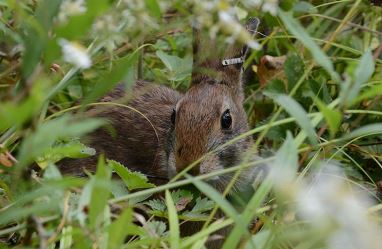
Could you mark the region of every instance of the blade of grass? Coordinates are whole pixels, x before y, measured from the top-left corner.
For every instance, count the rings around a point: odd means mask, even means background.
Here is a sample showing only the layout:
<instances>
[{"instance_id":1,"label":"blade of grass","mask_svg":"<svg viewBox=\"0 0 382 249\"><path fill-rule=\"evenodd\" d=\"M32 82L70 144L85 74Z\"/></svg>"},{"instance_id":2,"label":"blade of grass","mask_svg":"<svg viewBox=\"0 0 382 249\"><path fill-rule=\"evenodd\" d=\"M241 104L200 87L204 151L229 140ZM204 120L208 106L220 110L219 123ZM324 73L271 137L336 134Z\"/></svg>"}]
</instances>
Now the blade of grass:
<instances>
[{"instance_id":1,"label":"blade of grass","mask_svg":"<svg viewBox=\"0 0 382 249\"><path fill-rule=\"evenodd\" d=\"M168 212L170 231L170 247L173 248L180 248L180 239L179 222L177 213L173 200L169 191L170 190L166 190L165 195Z\"/></svg>"}]
</instances>

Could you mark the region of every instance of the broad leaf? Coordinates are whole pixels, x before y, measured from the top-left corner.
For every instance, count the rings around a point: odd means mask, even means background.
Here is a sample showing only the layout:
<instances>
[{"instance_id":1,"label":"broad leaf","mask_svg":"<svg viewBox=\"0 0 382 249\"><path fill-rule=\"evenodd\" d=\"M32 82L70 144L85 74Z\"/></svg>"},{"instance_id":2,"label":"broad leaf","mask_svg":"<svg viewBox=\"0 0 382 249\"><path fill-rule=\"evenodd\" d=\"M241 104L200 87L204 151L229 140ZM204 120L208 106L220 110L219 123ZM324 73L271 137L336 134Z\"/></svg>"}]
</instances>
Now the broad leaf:
<instances>
[{"instance_id":1,"label":"broad leaf","mask_svg":"<svg viewBox=\"0 0 382 249\"><path fill-rule=\"evenodd\" d=\"M155 187L155 185L151 183L149 183L147 177L141 173L137 172L133 172L131 171L126 167L120 163L113 160L108 160L107 162L108 166L112 168L119 175L126 185L129 190L149 188Z\"/></svg>"}]
</instances>

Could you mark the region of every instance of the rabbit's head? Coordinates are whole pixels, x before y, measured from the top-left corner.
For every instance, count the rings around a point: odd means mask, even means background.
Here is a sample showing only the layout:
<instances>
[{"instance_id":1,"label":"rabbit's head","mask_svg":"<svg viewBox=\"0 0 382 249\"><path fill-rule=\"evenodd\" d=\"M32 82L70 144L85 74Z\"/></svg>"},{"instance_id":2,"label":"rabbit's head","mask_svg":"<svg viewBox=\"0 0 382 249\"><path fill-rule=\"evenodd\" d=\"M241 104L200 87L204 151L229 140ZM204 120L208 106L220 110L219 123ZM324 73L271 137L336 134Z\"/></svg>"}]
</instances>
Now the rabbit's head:
<instances>
[{"instance_id":1,"label":"rabbit's head","mask_svg":"<svg viewBox=\"0 0 382 249\"><path fill-rule=\"evenodd\" d=\"M243 101L244 97L242 85L242 80L244 72L242 61L248 53L246 48L237 44L226 45L222 53L219 52L220 44L207 39L200 39L201 35L197 32L194 47L194 64L191 85L189 89L176 105L171 117L174 129L171 149L169 155L169 176L175 175L204 155L245 132L249 130L246 114L243 107ZM194 175L204 174L238 165L242 161L244 154L252 144L252 138L248 136L207 157L188 172ZM210 181L219 189L224 189L230 179L230 174L218 176ZM254 33L259 23L258 19L251 19L247 27ZM250 176L248 172L239 177L239 182Z\"/></svg>"}]
</instances>

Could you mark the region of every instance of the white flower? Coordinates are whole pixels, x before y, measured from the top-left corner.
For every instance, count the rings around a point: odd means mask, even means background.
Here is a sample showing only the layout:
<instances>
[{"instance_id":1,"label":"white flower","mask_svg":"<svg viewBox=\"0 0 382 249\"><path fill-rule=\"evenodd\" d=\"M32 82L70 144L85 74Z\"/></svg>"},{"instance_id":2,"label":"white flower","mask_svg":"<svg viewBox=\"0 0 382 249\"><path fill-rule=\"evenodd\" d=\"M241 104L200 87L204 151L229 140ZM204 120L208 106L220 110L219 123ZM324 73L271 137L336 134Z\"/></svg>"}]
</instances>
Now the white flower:
<instances>
[{"instance_id":1,"label":"white flower","mask_svg":"<svg viewBox=\"0 0 382 249\"><path fill-rule=\"evenodd\" d=\"M268 12L272 15L276 15L278 10L278 1L276 0L267 0L263 3L262 8L262 9L264 12Z\"/></svg>"},{"instance_id":2,"label":"white flower","mask_svg":"<svg viewBox=\"0 0 382 249\"><path fill-rule=\"evenodd\" d=\"M334 224L335 229L327 239L327 244L329 249L356 249L360 248L367 249L377 249L382 243L382 235L381 228L376 225L367 215L367 208L371 205L371 201L365 197L365 192L362 196L352 185L347 182L344 174L337 166L329 165L324 165L320 171L315 174L311 183L303 182L303 187L299 189L297 195L299 216L311 222L310 224L315 227L324 229L329 224Z\"/></svg>"},{"instance_id":3,"label":"white flower","mask_svg":"<svg viewBox=\"0 0 382 249\"><path fill-rule=\"evenodd\" d=\"M87 11L86 4L84 0L66 0L61 4L59 16L58 17L61 22L65 22L69 16L78 15L86 12Z\"/></svg>"},{"instance_id":4,"label":"white flower","mask_svg":"<svg viewBox=\"0 0 382 249\"><path fill-rule=\"evenodd\" d=\"M91 60L85 48L79 44L71 42L68 41L64 39L60 39L58 44L62 47L63 59L67 62L81 69L85 69L90 67L91 65Z\"/></svg>"}]
</instances>

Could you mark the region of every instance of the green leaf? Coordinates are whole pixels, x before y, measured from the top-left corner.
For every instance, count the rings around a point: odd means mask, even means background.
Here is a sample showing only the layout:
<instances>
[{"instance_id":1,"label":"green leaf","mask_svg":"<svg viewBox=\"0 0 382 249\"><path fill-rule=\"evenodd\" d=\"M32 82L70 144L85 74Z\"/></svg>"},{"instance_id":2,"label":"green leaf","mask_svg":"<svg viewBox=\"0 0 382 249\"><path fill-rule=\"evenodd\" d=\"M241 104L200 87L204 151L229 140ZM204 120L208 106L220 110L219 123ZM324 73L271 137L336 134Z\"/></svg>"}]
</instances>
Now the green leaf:
<instances>
[{"instance_id":1,"label":"green leaf","mask_svg":"<svg viewBox=\"0 0 382 249\"><path fill-rule=\"evenodd\" d=\"M179 245L180 239L179 222L177 213L173 200L169 191L170 190L166 190L165 195L168 212L170 231L170 247L173 248L180 248Z\"/></svg>"},{"instance_id":2,"label":"green leaf","mask_svg":"<svg viewBox=\"0 0 382 249\"><path fill-rule=\"evenodd\" d=\"M282 0L284 1L280 1L280 8L282 8L282 9L287 11L291 9L294 5L296 1L297 0Z\"/></svg>"},{"instance_id":3,"label":"green leaf","mask_svg":"<svg viewBox=\"0 0 382 249\"><path fill-rule=\"evenodd\" d=\"M5 225L10 222L16 222L28 217L29 215L43 216L49 213L59 213L63 194L63 189L71 187L67 185L72 182L65 180L58 180L61 184L52 185L48 182L44 182L43 186L38 188L28 189L28 192L22 193L11 205L7 207L3 207L0 213L0 226ZM17 191L24 185L20 184L17 184ZM75 184L71 186L80 186Z\"/></svg>"},{"instance_id":4,"label":"green leaf","mask_svg":"<svg viewBox=\"0 0 382 249\"><path fill-rule=\"evenodd\" d=\"M120 163L113 160L108 160L107 163L109 167L113 168L115 172L119 175L126 185L129 190L149 188L155 187L155 185L151 183L149 183L147 177L141 173L137 172L133 172L131 171L126 167Z\"/></svg>"},{"instance_id":5,"label":"green leaf","mask_svg":"<svg viewBox=\"0 0 382 249\"><path fill-rule=\"evenodd\" d=\"M180 190L173 191L171 192L171 196L174 201L175 204L179 202L181 199L186 198L191 198L192 200L193 196L191 192L187 190L179 189Z\"/></svg>"},{"instance_id":6,"label":"green leaf","mask_svg":"<svg viewBox=\"0 0 382 249\"><path fill-rule=\"evenodd\" d=\"M274 233L269 230L262 230L260 231L254 235L253 235L251 239L252 243L247 243L245 249L253 249L252 244L256 245L256 249L257 248L261 249L270 248L269 245L273 244L268 241L275 239L274 238Z\"/></svg>"},{"instance_id":7,"label":"green leaf","mask_svg":"<svg viewBox=\"0 0 382 249\"><path fill-rule=\"evenodd\" d=\"M74 15L70 16L68 20L56 29L57 37L65 38L69 40L79 39L79 38L83 37L88 34L88 32L93 24L95 18L103 13L108 10L111 5L111 1L107 0L86 0L86 6L87 10L84 14Z\"/></svg>"},{"instance_id":8,"label":"green leaf","mask_svg":"<svg viewBox=\"0 0 382 249\"><path fill-rule=\"evenodd\" d=\"M366 99L370 99L374 97L382 95L382 84L376 84L378 85L374 85L369 88L365 90L357 97L354 100L351 104L352 105L353 105L360 102L361 101Z\"/></svg>"},{"instance_id":9,"label":"green leaf","mask_svg":"<svg viewBox=\"0 0 382 249\"><path fill-rule=\"evenodd\" d=\"M304 73L304 66L305 66L303 61L298 55L294 54L288 56L286 60L284 65L284 69L286 76L288 80L288 91L292 90L295 85L302 76Z\"/></svg>"},{"instance_id":10,"label":"green leaf","mask_svg":"<svg viewBox=\"0 0 382 249\"><path fill-rule=\"evenodd\" d=\"M202 181L187 174L186 173L186 178L191 179L192 179L192 183L204 194L216 203L223 212L229 217L233 219L235 223L239 226L241 230L245 231L245 234L248 235L248 231L244 221L240 215L238 215L234 207L216 190L206 183Z\"/></svg>"},{"instance_id":11,"label":"green leaf","mask_svg":"<svg viewBox=\"0 0 382 249\"><path fill-rule=\"evenodd\" d=\"M151 15L158 19L162 18L161 17L161 11L160 6L156 0L145 0L146 7L147 7Z\"/></svg>"},{"instance_id":12,"label":"green leaf","mask_svg":"<svg viewBox=\"0 0 382 249\"><path fill-rule=\"evenodd\" d=\"M39 2L37 6L35 17L30 16L24 23L24 28L26 29L22 32L25 47L23 55L22 64L22 72L25 79L29 77L32 73L40 60L42 54L45 49L48 39L48 33L53 23L53 19L57 14L62 0L44 0Z\"/></svg>"},{"instance_id":13,"label":"green leaf","mask_svg":"<svg viewBox=\"0 0 382 249\"><path fill-rule=\"evenodd\" d=\"M44 95L49 82L46 78L42 78L35 81L32 88L29 96L25 99L17 103L11 102L2 102L0 106L0 133L13 126L17 128L21 127L24 123L31 119L41 108L44 101Z\"/></svg>"},{"instance_id":14,"label":"green leaf","mask_svg":"<svg viewBox=\"0 0 382 249\"><path fill-rule=\"evenodd\" d=\"M281 147L278 151L275 156L275 160L273 163L273 167L275 167L278 169L272 169L278 174L280 174L280 176L284 176L284 180L280 179L276 179L280 182L285 180L286 181L292 182L295 177L297 173L298 167L298 151L295 142L293 141L293 137L289 131L288 131L286 139Z\"/></svg>"},{"instance_id":15,"label":"green leaf","mask_svg":"<svg viewBox=\"0 0 382 249\"><path fill-rule=\"evenodd\" d=\"M48 32L51 27L53 23L53 19L57 16L62 0L41 0L37 6L36 13L36 18L41 24L46 32Z\"/></svg>"},{"instance_id":16,"label":"green leaf","mask_svg":"<svg viewBox=\"0 0 382 249\"><path fill-rule=\"evenodd\" d=\"M166 235L167 226L165 225L167 224L162 221L150 221L146 223L147 227L157 235L159 236L163 236Z\"/></svg>"},{"instance_id":17,"label":"green leaf","mask_svg":"<svg viewBox=\"0 0 382 249\"><path fill-rule=\"evenodd\" d=\"M282 94L287 93L286 84L285 85L284 81L278 79L274 79L268 82L267 83L265 89L268 92L276 94Z\"/></svg>"},{"instance_id":18,"label":"green leaf","mask_svg":"<svg viewBox=\"0 0 382 249\"><path fill-rule=\"evenodd\" d=\"M271 190L272 186L272 181L267 177L261 184L252 197L246 206L241 216L244 223L236 224L228 236L223 246L224 249L233 248L237 248L238 245L242 236L245 231L242 227L248 227L257 214L257 209L260 208L265 199ZM297 156L297 147L296 149L296 158ZM277 159L277 154L276 157Z\"/></svg>"},{"instance_id":19,"label":"green leaf","mask_svg":"<svg viewBox=\"0 0 382 249\"><path fill-rule=\"evenodd\" d=\"M72 226L65 226L62 230L62 237L61 237L59 245L60 245L59 249L68 249L72 248L73 238L73 234L72 236L73 231Z\"/></svg>"},{"instance_id":20,"label":"green leaf","mask_svg":"<svg viewBox=\"0 0 382 249\"><path fill-rule=\"evenodd\" d=\"M111 186L110 184L111 172L109 168L105 167L104 157L101 155L98 162L96 174L93 179L91 190L91 194L89 206L89 220L90 226L94 228L99 225L100 225L103 218L104 213L107 202L111 192L110 193Z\"/></svg>"},{"instance_id":21,"label":"green leaf","mask_svg":"<svg viewBox=\"0 0 382 249\"><path fill-rule=\"evenodd\" d=\"M375 123L373 124L369 124L354 130L343 137L345 139L352 139L354 138L367 136L371 135L382 134L382 123Z\"/></svg>"},{"instance_id":22,"label":"green leaf","mask_svg":"<svg viewBox=\"0 0 382 249\"><path fill-rule=\"evenodd\" d=\"M45 169L43 177L44 179L49 180L62 179L62 176L60 172L54 164L49 164L49 166Z\"/></svg>"},{"instance_id":23,"label":"green leaf","mask_svg":"<svg viewBox=\"0 0 382 249\"><path fill-rule=\"evenodd\" d=\"M291 12L285 12L281 10L279 12L279 16L288 30L309 50L316 62L320 65L331 75L332 79L336 81L336 82L340 82L340 77L334 69L334 67L331 61L315 42L311 38L300 23L293 18Z\"/></svg>"},{"instance_id":24,"label":"green leaf","mask_svg":"<svg viewBox=\"0 0 382 249\"><path fill-rule=\"evenodd\" d=\"M342 118L341 112L335 109L332 109L326 105L319 99L317 97L313 97L316 104L320 111L323 115L328 125L331 136L332 137L334 137L338 130L341 124Z\"/></svg>"},{"instance_id":25,"label":"green leaf","mask_svg":"<svg viewBox=\"0 0 382 249\"><path fill-rule=\"evenodd\" d=\"M196 203L195 205L191 211L191 213L202 213L211 210L215 205L215 203L207 198L203 198L199 197L196 199Z\"/></svg>"},{"instance_id":26,"label":"green leaf","mask_svg":"<svg viewBox=\"0 0 382 249\"><path fill-rule=\"evenodd\" d=\"M219 219L211 224L206 228L196 233L191 236L184 239L181 244L181 248L187 248L192 245L196 244L198 242L206 240L210 234L212 234L217 231L231 224L232 224L232 219L223 220ZM198 247L201 248L205 248L203 247Z\"/></svg>"},{"instance_id":27,"label":"green leaf","mask_svg":"<svg viewBox=\"0 0 382 249\"><path fill-rule=\"evenodd\" d=\"M294 5L293 8L293 12L310 13L317 13L318 11L311 3L304 1L300 1Z\"/></svg>"},{"instance_id":28,"label":"green leaf","mask_svg":"<svg viewBox=\"0 0 382 249\"><path fill-rule=\"evenodd\" d=\"M125 239L128 234L131 234L133 229L136 229L134 224L132 223L133 219L133 212L131 208L128 208L123 211L123 213L109 226L108 231L108 248L112 249L116 249L121 248L122 244L124 243Z\"/></svg>"},{"instance_id":29,"label":"green leaf","mask_svg":"<svg viewBox=\"0 0 382 249\"><path fill-rule=\"evenodd\" d=\"M69 116L64 116L53 120L50 120L40 125L36 131L25 138L21 145L19 155L19 165L24 166L28 163L33 159L42 155L53 146L53 143L59 139L73 137L78 137L95 129L102 125L103 121L99 119L94 119L90 118L83 121L76 121L72 120Z\"/></svg>"},{"instance_id":30,"label":"green leaf","mask_svg":"<svg viewBox=\"0 0 382 249\"><path fill-rule=\"evenodd\" d=\"M315 131L312 125L310 120L307 115L306 111L302 108L300 104L295 101L294 99L287 95L279 94L265 93L266 95L270 97L289 113L290 115L296 119L296 121L305 132L308 136L309 140L313 145L317 144Z\"/></svg>"},{"instance_id":31,"label":"green leaf","mask_svg":"<svg viewBox=\"0 0 382 249\"><path fill-rule=\"evenodd\" d=\"M353 81L347 81L342 84L341 93L341 103L348 105L352 103L356 99L359 92L363 84L367 82L370 78L374 72L375 64L371 51L367 50L362 57L354 73L354 77Z\"/></svg>"},{"instance_id":32,"label":"green leaf","mask_svg":"<svg viewBox=\"0 0 382 249\"><path fill-rule=\"evenodd\" d=\"M55 163L59 161L64 158L83 158L95 155L96 153L95 149L86 146L78 141L71 141L69 143L52 147L45 153L41 156L36 159L37 164L43 169L50 163Z\"/></svg>"},{"instance_id":33,"label":"green leaf","mask_svg":"<svg viewBox=\"0 0 382 249\"><path fill-rule=\"evenodd\" d=\"M160 50L159 49L156 53L156 54L161 60L165 65L169 72L168 79L174 81L180 81L191 75L192 67L192 59L189 57L185 57L184 59L180 58L177 56L169 55Z\"/></svg>"},{"instance_id":34,"label":"green leaf","mask_svg":"<svg viewBox=\"0 0 382 249\"><path fill-rule=\"evenodd\" d=\"M138 55L137 50L135 52L115 61L113 67L111 71L102 76L96 84L89 95L85 99L82 103L84 106L98 99L103 96L116 86L120 82L125 81L125 85L131 86L135 82L131 82L131 78L135 77L130 77L133 72L134 67L138 59Z\"/></svg>"},{"instance_id":35,"label":"green leaf","mask_svg":"<svg viewBox=\"0 0 382 249\"><path fill-rule=\"evenodd\" d=\"M162 200L156 199L152 199L154 200L150 200L144 204L149 205L151 209L163 212L166 210L166 206L164 202Z\"/></svg>"}]
</instances>

